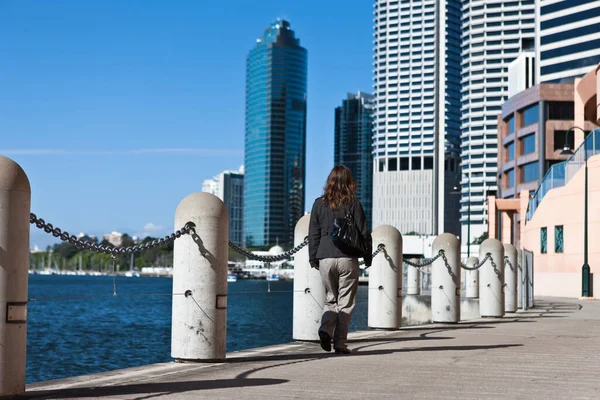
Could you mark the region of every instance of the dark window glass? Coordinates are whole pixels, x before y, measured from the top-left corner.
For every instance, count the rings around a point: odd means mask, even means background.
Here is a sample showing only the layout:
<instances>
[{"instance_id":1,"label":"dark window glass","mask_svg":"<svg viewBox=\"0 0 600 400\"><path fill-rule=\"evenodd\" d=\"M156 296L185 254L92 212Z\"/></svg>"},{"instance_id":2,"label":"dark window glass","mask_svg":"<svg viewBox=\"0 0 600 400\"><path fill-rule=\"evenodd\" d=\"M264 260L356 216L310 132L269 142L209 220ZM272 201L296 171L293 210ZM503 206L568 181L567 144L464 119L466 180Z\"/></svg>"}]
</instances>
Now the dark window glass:
<instances>
[{"instance_id":1,"label":"dark window glass","mask_svg":"<svg viewBox=\"0 0 600 400\"><path fill-rule=\"evenodd\" d=\"M427 170L432 170L433 168L433 157L429 156L425 156L424 159L424 169Z\"/></svg>"},{"instance_id":2,"label":"dark window glass","mask_svg":"<svg viewBox=\"0 0 600 400\"><path fill-rule=\"evenodd\" d=\"M558 253L563 253L564 249L563 227L564 226L555 226L555 252Z\"/></svg>"},{"instance_id":3,"label":"dark window glass","mask_svg":"<svg viewBox=\"0 0 600 400\"><path fill-rule=\"evenodd\" d=\"M531 134L526 136L521 139L522 140L523 154L527 154L534 153L536 150L536 136L535 134Z\"/></svg>"},{"instance_id":4,"label":"dark window glass","mask_svg":"<svg viewBox=\"0 0 600 400\"><path fill-rule=\"evenodd\" d=\"M542 254L546 254L547 252L547 229L546 227L542 227L541 229L540 227L540 251Z\"/></svg>"},{"instance_id":5,"label":"dark window glass","mask_svg":"<svg viewBox=\"0 0 600 400\"><path fill-rule=\"evenodd\" d=\"M400 160L400 169L401 171L405 171L409 170L409 158L407 157L401 157Z\"/></svg>"},{"instance_id":6,"label":"dark window glass","mask_svg":"<svg viewBox=\"0 0 600 400\"><path fill-rule=\"evenodd\" d=\"M541 9L541 15L544 15L564 10L581 5L591 3L598 0L570 0L555 3L554 4L546 5L542 2Z\"/></svg>"},{"instance_id":7,"label":"dark window glass","mask_svg":"<svg viewBox=\"0 0 600 400\"><path fill-rule=\"evenodd\" d=\"M541 40L541 44L544 45L553 43L559 41L582 37L582 36L595 33L600 31L600 23L589 25L577 28L559 32L551 35L542 36ZM568 2L564 2L562 3L556 3L559 4L568 4Z\"/></svg>"},{"instance_id":8,"label":"dark window glass","mask_svg":"<svg viewBox=\"0 0 600 400\"><path fill-rule=\"evenodd\" d=\"M573 131L566 137L567 131L563 130L554 130L554 145L553 150L563 150L565 146L565 139L566 143L571 150L574 151L574 144L575 136Z\"/></svg>"},{"instance_id":9,"label":"dark window glass","mask_svg":"<svg viewBox=\"0 0 600 400\"><path fill-rule=\"evenodd\" d=\"M567 15L562 16L549 20L541 22L541 29L544 30L549 29L555 27L562 26L570 23L582 21L586 19L591 15L600 15L600 6L592 9L586 9L586 10ZM570 2L565 3L571 3Z\"/></svg>"},{"instance_id":10,"label":"dark window glass","mask_svg":"<svg viewBox=\"0 0 600 400\"><path fill-rule=\"evenodd\" d=\"M420 170L421 168L421 157L419 156L415 156L417 157L412 157L412 170Z\"/></svg>"},{"instance_id":11,"label":"dark window glass","mask_svg":"<svg viewBox=\"0 0 600 400\"><path fill-rule=\"evenodd\" d=\"M389 158L388 161L388 171L397 171L398 163L397 158Z\"/></svg>"},{"instance_id":12,"label":"dark window glass","mask_svg":"<svg viewBox=\"0 0 600 400\"><path fill-rule=\"evenodd\" d=\"M512 169L507 172L507 187L509 188L514 187L515 183L514 178L515 176L514 169Z\"/></svg>"},{"instance_id":13,"label":"dark window glass","mask_svg":"<svg viewBox=\"0 0 600 400\"><path fill-rule=\"evenodd\" d=\"M515 124L514 115L512 115L506 122L508 123L509 127L509 134L510 134L514 133L515 129Z\"/></svg>"},{"instance_id":14,"label":"dark window glass","mask_svg":"<svg viewBox=\"0 0 600 400\"><path fill-rule=\"evenodd\" d=\"M385 160L381 159L380 161L379 159L379 172L383 172L384 170L385 164Z\"/></svg>"},{"instance_id":15,"label":"dark window glass","mask_svg":"<svg viewBox=\"0 0 600 400\"><path fill-rule=\"evenodd\" d=\"M527 126L538 122L539 120L539 106L540 105L536 104L526 108L523 112L523 126Z\"/></svg>"},{"instance_id":16,"label":"dark window glass","mask_svg":"<svg viewBox=\"0 0 600 400\"><path fill-rule=\"evenodd\" d=\"M574 120L574 102L548 102L548 120Z\"/></svg>"},{"instance_id":17,"label":"dark window glass","mask_svg":"<svg viewBox=\"0 0 600 400\"><path fill-rule=\"evenodd\" d=\"M568 46L560 47L554 49L541 52L541 60L545 60L549 59L577 53L591 50L595 50L600 47L600 39L596 39L591 41L581 42Z\"/></svg>"},{"instance_id":18,"label":"dark window glass","mask_svg":"<svg viewBox=\"0 0 600 400\"><path fill-rule=\"evenodd\" d=\"M534 162L523 165L523 183L525 183L535 181L539 179L539 165L538 160Z\"/></svg>"},{"instance_id":19,"label":"dark window glass","mask_svg":"<svg viewBox=\"0 0 600 400\"><path fill-rule=\"evenodd\" d=\"M515 156L515 149L514 142L512 143L510 143L506 148L508 156L508 161L510 161L514 160Z\"/></svg>"},{"instance_id":20,"label":"dark window glass","mask_svg":"<svg viewBox=\"0 0 600 400\"><path fill-rule=\"evenodd\" d=\"M579 68L590 67L594 66L600 63L600 55L596 55L598 56L593 56L560 63L546 66L541 68L541 74L544 75L575 69Z\"/></svg>"}]
</instances>

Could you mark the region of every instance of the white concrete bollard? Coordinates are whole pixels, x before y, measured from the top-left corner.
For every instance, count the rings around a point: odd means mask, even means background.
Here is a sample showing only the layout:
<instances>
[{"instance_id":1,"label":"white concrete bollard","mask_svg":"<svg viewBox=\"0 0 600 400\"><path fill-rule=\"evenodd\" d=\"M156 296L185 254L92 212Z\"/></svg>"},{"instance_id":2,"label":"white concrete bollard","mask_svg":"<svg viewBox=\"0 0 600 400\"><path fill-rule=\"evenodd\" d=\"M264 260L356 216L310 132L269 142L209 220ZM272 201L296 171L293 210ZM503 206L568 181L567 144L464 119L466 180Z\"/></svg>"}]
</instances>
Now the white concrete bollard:
<instances>
[{"instance_id":1,"label":"white concrete bollard","mask_svg":"<svg viewBox=\"0 0 600 400\"><path fill-rule=\"evenodd\" d=\"M460 243L458 239L455 235L448 233L444 233L436 237L432 245L432 250L434 258L440 251L444 251L444 256L438 258L432 265L431 303L432 317L432 322L450 322L452 323L460 321L460 296L461 280Z\"/></svg>"},{"instance_id":2,"label":"white concrete bollard","mask_svg":"<svg viewBox=\"0 0 600 400\"><path fill-rule=\"evenodd\" d=\"M0 397L17 395L25 393L28 283L30 215L30 205L31 193L29 181L23 169L16 163L10 159L0 156Z\"/></svg>"},{"instance_id":3,"label":"white concrete bollard","mask_svg":"<svg viewBox=\"0 0 600 400\"><path fill-rule=\"evenodd\" d=\"M373 244L373 249L377 248L380 243L386 247L374 258L369 272L368 299L368 328L383 329L400 329L402 318L402 272L403 265L402 236L396 228L388 225L376 227L372 234Z\"/></svg>"},{"instance_id":4,"label":"white concrete bollard","mask_svg":"<svg viewBox=\"0 0 600 400\"><path fill-rule=\"evenodd\" d=\"M306 246L294 255L294 280L293 311L293 340L315 341L319 341L318 330L321 324L324 303L326 298L325 291L319 271L310 266L309 259L308 246ZM298 221L295 228L294 239L295 247L303 242L308 235L310 219L310 214L307 214Z\"/></svg>"},{"instance_id":5,"label":"white concrete bollard","mask_svg":"<svg viewBox=\"0 0 600 400\"><path fill-rule=\"evenodd\" d=\"M517 303L518 299L517 292L517 250L512 244L504 244L505 266L504 270L505 288L504 292L505 300L505 312L513 313L517 311Z\"/></svg>"},{"instance_id":6,"label":"white concrete bollard","mask_svg":"<svg viewBox=\"0 0 600 400\"><path fill-rule=\"evenodd\" d=\"M195 193L186 197L178 206L175 215L175 229L179 229L189 222L196 225L190 233L176 240L174 244L173 293L186 295L174 295L172 303L172 335L171 356L180 361L210 361L223 360L226 355L226 329L228 254L228 212L223 202L217 197L208 193Z\"/></svg>"},{"instance_id":7,"label":"white concrete bollard","mask_svg":"<svg viewBox=\"0 0 600 400\"><path fill-rule=\"evenodd\" d=\"M465 270L466 291L465 296L468 298L479 298L479 270L477 269L475 270ZM466 266L471 268L479 263L479 259L476 257L469 257L466 262Z\"/></svg>"},{"instance_id":8,"label":"white concrete bollard","mask_svg":"<svg viewBox=\"0 0 600 400\"><path fill-rule=\"evenodd\" d=\"M517 249L517 306L518 308L522 308L523 298L523 286L522 261L522 251L521 249Z\"/></svg>"},{"instance_id":9,"label":"white concrete bollard","mask_svg":"<svg viewBox=\"0 0 600 400\"><path fill-rule=\"evenodd\" d=\"M479 280L480 315L483 317L504 317L504 248L501 242L496 239L491 238L486 240L480 245L479 256L480 260L484 259L489 252L492 258L487 260L480 269Z\"/></svg>"},{"instance_id":10,"label":"white concrete bollard","mask_svg":"<svg viewBox=\"0 0 600 400\"><path fill-rule=\"evenodd\" d=\"M406 295L420 295L420 288L421 290L420 282L420 278L421 272L416 268L410 265L406 264L407 272L407 280L406 291L407 289ZM418 259L414 258L410 260L414 263L418 263L419 261Z\"/></svg>"}]
</instances>

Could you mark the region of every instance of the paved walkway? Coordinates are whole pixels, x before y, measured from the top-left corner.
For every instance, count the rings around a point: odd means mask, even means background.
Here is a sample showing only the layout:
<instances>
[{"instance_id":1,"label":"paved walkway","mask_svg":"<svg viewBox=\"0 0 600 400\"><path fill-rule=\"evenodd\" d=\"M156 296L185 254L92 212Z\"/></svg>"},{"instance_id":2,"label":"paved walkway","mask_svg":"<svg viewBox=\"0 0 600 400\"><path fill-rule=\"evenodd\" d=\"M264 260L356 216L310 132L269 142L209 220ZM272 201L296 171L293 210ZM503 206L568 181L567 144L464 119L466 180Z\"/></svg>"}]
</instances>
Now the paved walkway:
<instances>
[{"instance_id":1,"label":"paved walkway","mask_svg":"<svg viewBox=\"0 0 600 400\"><path fill-rule=\"evenodd\" d=\"M536 301L537 309L496 319L485 319L457 324L406 328L399 331L378 331L360 332L352 335L349 345L356 353L347 356L324 353L317 344L294 343L228 354L227 362L216 364L187 364L167 363L30 385L24 398L65 399L99 398L104 399L286 399L290 398L315 399L600 399L600 301L543 298Z\"/></svg>"}]
</instances>

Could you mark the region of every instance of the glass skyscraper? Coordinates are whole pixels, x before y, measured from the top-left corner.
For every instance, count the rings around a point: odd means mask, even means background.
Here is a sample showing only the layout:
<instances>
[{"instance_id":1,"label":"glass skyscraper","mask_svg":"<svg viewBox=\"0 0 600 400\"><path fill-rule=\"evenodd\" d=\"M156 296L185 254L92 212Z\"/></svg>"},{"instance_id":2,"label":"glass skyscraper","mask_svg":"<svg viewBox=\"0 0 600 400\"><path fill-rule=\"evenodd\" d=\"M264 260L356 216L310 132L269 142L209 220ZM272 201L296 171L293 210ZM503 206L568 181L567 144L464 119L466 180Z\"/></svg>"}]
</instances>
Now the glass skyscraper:
<instances>
[{"instance_id":1,"label":"glass skyscraper","mask_svg":"<svg viewBox=\"0 0 600 400\"><path fill-rule=\"evenodd\" d=\"M357 183L357 196L363 206L370 229L372 218L372 184L373 172L372 168L373 162L372 147L374 96L359 92L357 95L351 94L342 102L342 106L335 109L335 126L334 159L335 166L342 164L350 169Z\"/></svg>"},{"instance_id":2,"label":"glass skyscraper","mask_svg":"<svg viewBox=\"0 0 600 400\"><path fill-rule=\"evenodd\" d=\"M301 46L288 21L278 20L270 25L247 56L246 86L245 166L244 237L246 246L257 246L292 243L295 225L304 213L305 191L306 112L307 76L307 50Z\"/></svg>"}]
</instances>

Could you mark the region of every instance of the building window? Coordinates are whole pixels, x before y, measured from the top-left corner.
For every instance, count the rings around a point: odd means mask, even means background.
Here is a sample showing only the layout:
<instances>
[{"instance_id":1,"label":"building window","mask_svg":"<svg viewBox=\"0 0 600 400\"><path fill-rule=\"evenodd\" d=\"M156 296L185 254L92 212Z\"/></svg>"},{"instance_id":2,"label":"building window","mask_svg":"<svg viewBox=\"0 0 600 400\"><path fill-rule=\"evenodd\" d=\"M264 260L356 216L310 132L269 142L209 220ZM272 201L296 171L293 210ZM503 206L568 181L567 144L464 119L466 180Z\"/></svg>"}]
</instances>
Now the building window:
<instances>
[{"instance_id":1,"label":"building window","mask_svg":"<svg viewBox=\"0 0 600 400\"><path fill-rule=\"evenodd\" d=\"M548 102L548 120L567 120L572 121L574 118L574 102Z\"/></svg>"},{"instance_id":2,"label":"building window","mask_svg":"<svg viewBox=\"0 0 600 400\"><path fill-rule=\"evenodd\" d=\"M379 167L378 171L381 172L385 171L384 170L385 164L385 159L381 159L380 161L379 159Z\"/></svg>"},{"instance_id":3,"label":"building window","mask_svg":"<svg viewBox=\"0 0 600 400\"><path fill-rule=\"evenodd\" d=\"M409 170L409 158L407 157L401 157L400 160L400 169L401 171L405 171Z\"/></svg>"},{"instance_id":4,"label":"building window","mask_svg":"<svg viewBox=\"0 0 600 400\"><path fill-rule=\"evenodd\" d=\"M564 226L555 226L555 253L563 253L564 251L563 227Z\"/></svg>"},{"instance_id":5,"label":"building window","mask_svg":"<svg viewBox=\"0 0 600 400\"><path fill-rule=\"evenodd\" d=\"M389 158L388 161L388 171L397 171L397 158Z\"/></svg>"},{"instance_id":6,"label":"building window","mask_svg":"<svg viewBox=\"0 0 600 400\"><path fill-rule=\"evenodd\" d=\"M546 254L547 252L547 229L546 227L542 227L541 229L540 227L540 250L541 254Z\"/></svg>"},{"instance_id":7,"label":"building window","mask_svg":"<svg viewBox=\"0 0 600 400\"><path fill-rule=\"evenodd\" d=\"M508 156L508 161L510 161L514 160L515 156L515 149L514 142L512 143L510 143L506 148Z\"/></svg>"},{"instance_id":8,"label":"building window","mask_svg":"<svg viewBox=\"0 0 600 400\"><path fill-rule=\"evenodd\" d=\"M412 170L421 170L421 157L419 156L415 156L417 157L412 157Z\"/></svg>"},{"instance_id":9,"label":"building window","mask_svg":"<svg viewBox=\"0 0 600 400\"><path fill-rule=\"evenodd\" d=\"M554 144L553 148L556 152L556 150L563 150L565 146L565 139L566 139L568 147L574 151L574 146L575 136L573 132L566 137L567 131L563 130L554 130Z\"/></svg>"},{"instance_id":10,"label":"building window","mask_svg":"<svg viewBox=\"0 0 600 400\"><path fill-rule=\"evenodd\" d=\"M539 179L539 165L538 161L537 161L526 164L524 164L522 168L523 170L523 183L525 183L535 181Z\"/></svg>"},{"instance_id":11,"label":"building window","mask_svg":"<svg viewBox=\"0 0 600 400\"><path fill-rule=\"evenodd\" d=\"M540 105L536 104L526 108L523 112L523 125L524 127L538 122L539 120L539 106Z\"/></svg>"},{"instance_id":12,"label":"building window","mask_svg":"<svg viewBox=\"0 0 600 400\"><path fill-rule=\"evenodd\" d=\"M513 186L515 185L514 178L515 176L514 171L515 173L514 169L512 169L507 172L507 188L515 187Z\"/></svg>"},{"instance_id":13,"label":"building window","mask_svg":"<svg viewBox=\"0 0 600 400\"><path fill-rule=\"evenodd\" d=\"M509 134L510 134L514 133L515 129L515 125L514 114L506 121L509 127Z\"/></svg>"},{"instance_id":14,"label":"building window","mask_svg":"<svg viewBox=\"0 0 600 400\"><path fill-rule=\"evenodd\" d=\"M527 154L534 153L536 150L536 136L535 134L531 134L522 138L523 152L523 154Z\"/></svg>"},{"instance_id":15,"label":"building window","mask_svg":"<svg viewBox=\"0 0 600 400\"><path fill-rule=\"evenodd\" d=\"M433 157L431 156L425 156L424 159L424 169L427 170L433 170Z\"/></svg>"}]
</instances>

